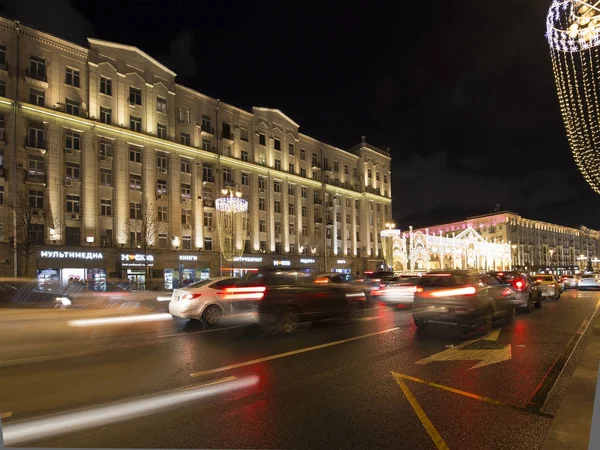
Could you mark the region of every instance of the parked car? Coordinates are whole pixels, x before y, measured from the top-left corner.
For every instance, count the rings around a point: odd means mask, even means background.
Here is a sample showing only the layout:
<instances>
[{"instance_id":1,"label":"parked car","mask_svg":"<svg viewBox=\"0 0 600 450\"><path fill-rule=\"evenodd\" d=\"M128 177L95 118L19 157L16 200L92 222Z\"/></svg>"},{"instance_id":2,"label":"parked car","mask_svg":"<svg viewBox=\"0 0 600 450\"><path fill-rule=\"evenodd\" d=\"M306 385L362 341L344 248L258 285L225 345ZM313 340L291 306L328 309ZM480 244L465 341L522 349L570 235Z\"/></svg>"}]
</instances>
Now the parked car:
<instances>
[{"instance_id":1,"label":"parked car","mask_svg":"<svg viewBox=\"0 0 600 450\"><path fill-rule=\"evenodd\" d=\"M174 290L169 305L169 313L175 317L199 320L210 326L215 326L225 314L230 314L232 309L231 301L226 299L226 295L227 289L235 286L239 278L227 277L220 277L203 280L193 283L184 288Z\"/></svg>"},{"instance_id":2,"label":"parked car","mask_svg":"<svg viewBox=\"0 0 600 450\"><path fill-rule=\"evenodd\" d=\"M549 274L543 274L541 275L537 275L533 277L536 284L540 287L541 293L542 298L550 298L558 300L561 295L561 291L560 284L558 280L555 275Z\"/></svg>"},{"instance_id":3,"label":"parked car","mask_svg":"<svg viewBox=\"0 0 600 450\"><path fill-rule=\"evenodd\" d=\"M516 318L515 293L509 284L504 283L498 278L488 274L481 275L467 270L436 270L428 273L421 277L417 286L414 298L413 311L413 318L417 327L426 328L430 322L437 322L473 326L481 325L484 332L488 333L492 331L494 319L504 318L507 323L512 323Z\"/></svg>"},{"instance_id":4,"label":"parked car","mask_svg":"<svg viewBox=\"0 0 600 450\"><path fill-rule=\"evenodd\" d=\"M228 293L225 297L233 301L233 308L238 313L246 313L254 316L254 320L267 330L285 334L293 333L301 322L337 318L352 318L365 300L365 293L361 287L334 283L314 284L314 276L299 269L285 268L267 268L248 274L233 288L228 289Z\"/></svg>"},{"instance_id":5,"label":"parked car","mask_svg":"<svg viewBox=\"0 0 600 450\"><path fill-rule=\"evenodd\" d=\"M520 271L507 271L499 272L493 271L488 273L494 276L496 276L506 283L510 284L515 291L515 299L517 307L524 310L529 313L533 310L533 306L541 309L542 301L540 289L534 282L528 274Z\"/></svg>"},{"instance_id":6,"label":"parked car","mask_svg":"<svg viewBox=\"0 0 600 450\"><path fill-rule=\"evenodd\" d=\"M373 297L383 304L388 306L401 307L414 304L414 296L420 277L405 278L403 277L392 281L384 283L379 289L373 292Z\"/></svg>"},{"instance_id":7,"label":"parked car","mask_svg":"<svg viewBox=\"0 0 600 450\"><path fill-rule=\"evenodd\" d=\"M600 289L600 274L584 274L579 281L577 288L579 290Z\"/></svg>"},{"instance_id":8,"label":"parked car","mask_svg":"<svg viewBox=\"0 0 600 450\"><path fill-rule=\"evenodd\" d=\"M575 275L564 275L566 276L562 276L562 283L564 287L564 289L573 289L578 287L579 278Z\"/></svg>"}]
</instances>

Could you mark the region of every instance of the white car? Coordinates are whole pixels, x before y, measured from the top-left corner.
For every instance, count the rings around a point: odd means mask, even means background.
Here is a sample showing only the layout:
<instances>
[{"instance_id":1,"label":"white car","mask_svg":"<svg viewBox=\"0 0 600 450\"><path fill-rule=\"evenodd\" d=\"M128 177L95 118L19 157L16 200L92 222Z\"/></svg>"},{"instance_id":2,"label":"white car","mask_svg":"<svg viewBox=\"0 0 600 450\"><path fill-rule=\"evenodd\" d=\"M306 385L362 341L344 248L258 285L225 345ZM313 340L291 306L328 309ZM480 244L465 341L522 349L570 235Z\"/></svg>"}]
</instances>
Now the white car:
<instances>
[{"instance_id":1,"label":"white car","mask_svg":"<svg viewBox=\"0 0 600 450\"><path fill-rule=\"evenodd\" d=\"M187 319L192 319L201 320L206 324L211 326L216 325L223 315L231 312L231 302L223 299L226 289L234 287L239 279L231 277L218 277L204 280L191 284L184 288L174 290L169 305L169 312L172 316Z\"/></svg>"},{"instance_id":2,"label":"white car","mask_svg":"<svg viewBox=\"0 0 600 450\"><path fill-rule=\"evenodd\" d=\"M554 275L550 274L541 274L533 277L535 284L539 286L540 292L542 298L552 298L558 300L561 295L561 286L559 281Z\"/></svg>"},{"instance_id":3,"label":"white car","mask_svg":"<svg viewBox=\"0 0 600 450\"><path fill-rule=\"evenodd\" d=\"M578 290L593 289L600 289L600 274L584 274L579 281L578 286Z\"/></svg>"}]
</instances>

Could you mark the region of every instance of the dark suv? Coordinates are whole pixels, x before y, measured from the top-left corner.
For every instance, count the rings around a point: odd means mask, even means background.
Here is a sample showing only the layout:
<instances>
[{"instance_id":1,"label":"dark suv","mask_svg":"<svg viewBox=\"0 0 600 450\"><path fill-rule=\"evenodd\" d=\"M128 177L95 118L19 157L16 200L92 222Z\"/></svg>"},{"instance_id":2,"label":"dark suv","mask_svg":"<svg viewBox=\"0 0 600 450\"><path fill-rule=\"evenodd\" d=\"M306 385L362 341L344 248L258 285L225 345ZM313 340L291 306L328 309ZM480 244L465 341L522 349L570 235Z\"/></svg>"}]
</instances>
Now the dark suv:
<instances>
[{"instance_id":1,"label":"dark suv","mask_svg":"<svg viewBox=\"0 0 600 450\"><path fill-rule=\"evenodd\" d=\"M522 308L529 313L533 310L534 303L537 308L541 308L542 304L540 289L534 282L529 275L523 272L515 271L494 272L489 272L489 273L500 278L505 282L511 285L516 293L516 304L518 308Z\"/></svg>"},{"instance_id":2,"label":"dark suv","mask_svg":"<svg viewBox=\"0 0 600 450\"><path fill-rule=\"evenodd\" d=\"M493 320L500 317L505 319L507 323L511 323L515 320L516 309L514 304L515 294L513 290L499 278L488 274L479 274L475 272L466 270L440 270L430 272L422 276L417 285L413 305L413 317L417 327L424 328L431 322L449 323L463 325L482 325L484 333L492 332Z\"/></svg>"}]
</instances>

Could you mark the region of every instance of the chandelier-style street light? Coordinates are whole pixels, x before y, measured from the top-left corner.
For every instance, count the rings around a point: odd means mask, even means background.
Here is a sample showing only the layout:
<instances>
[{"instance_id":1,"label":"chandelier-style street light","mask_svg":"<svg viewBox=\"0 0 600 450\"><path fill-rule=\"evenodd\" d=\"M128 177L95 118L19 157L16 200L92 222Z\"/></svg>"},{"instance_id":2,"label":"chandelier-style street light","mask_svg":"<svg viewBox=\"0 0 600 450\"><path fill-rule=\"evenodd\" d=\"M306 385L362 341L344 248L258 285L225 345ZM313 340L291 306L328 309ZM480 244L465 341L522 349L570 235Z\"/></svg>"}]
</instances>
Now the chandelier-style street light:
<instances>
[{"instance_id":1,"label":"chandelier-style street light","mask_svg":"<svg viewBox=\"0 0 600 450\"><path fill-rule=\"evenodd\" d=\"M221 256L232 263L236 257L241 257L243 253L248 230L248 201L242 198L242 192L238 190L239 185L236 184L222 189L223 197L216 199L215 203L218 234Z\"/></svg>"},{"instance_id":2,"label":"chandelier-style street light","mask_svg":"<svg viewBox=\"0 0 600 450\"><path fill-rule=\"evenodd\" d=\"M549 10L547 21L547 36L551 51L551 55L561 112L570 146L578 168L588 183L596 192L600 193L600 30L600 3L596 0L554 0Z\"/></svg>"},{"instance_id":3,"label":"chandelier-style street light","mask_svg":"<svg viewBox=\"0 0 600 450\"><path fill-rule=\"evenodd\" d=\"M385 264L389 269L394 270L394 248L396 243L395 241L400 238L401 234L401 230L394 228L395 224L392 222L385 223L386 229L380 232L382 245L382 250Z\"/></svg>"}]
</instances>

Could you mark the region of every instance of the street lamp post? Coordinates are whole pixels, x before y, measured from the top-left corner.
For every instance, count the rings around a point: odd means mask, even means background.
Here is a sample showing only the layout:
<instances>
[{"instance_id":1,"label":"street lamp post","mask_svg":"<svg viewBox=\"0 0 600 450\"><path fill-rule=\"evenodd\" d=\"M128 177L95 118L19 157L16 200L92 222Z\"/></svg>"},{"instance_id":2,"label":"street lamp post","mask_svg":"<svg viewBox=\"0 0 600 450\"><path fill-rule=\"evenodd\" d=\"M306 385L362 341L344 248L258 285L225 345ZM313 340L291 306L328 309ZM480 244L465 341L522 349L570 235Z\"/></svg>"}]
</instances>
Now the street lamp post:
<instances>
[{"instance_id":1,"label":"street lamp post","mask_svg":"<svg viewBox=\"0 0 600 450\"><path fill-rule=\"evenodd\" d=\"M215 201L217 217L217 223L220 251L220 275L223 276L223 258L232 263L232 269L235 259L243 254L247 231L248 201L242 198L242 193L239 189L239 184L234 184L221 189L223 196ZM241 240L241 245L238 245L238 240Z\"/></svg>"},{"instance_id":2,"label":"street lamp post","mask_svg":"<svg viewBox=\"0 0 600 450\"><path fill-rule=\"evenodd\" d=\"M394 270L394 240L400 237L401 233L401 230L395 228L395 223L391 222L387 222L385 225L386 229L381 231L380 233L382 244L383 255L386 266L392 271Z\"/></svg>"},{"instance_id":3,"label":"street lamp post","mask_svg":"<svg viewBox=\"0 0 600 450\"><path fill-rule=\"evenodd\" d=\"M513 263L514 268L518 267L517 249L517 245L516 244L512 244L511 246L513 253L512 259Z\"/></svg>"},{"instance_id":4,"label":"street lamp post","mask_svg":"<svg viewBox=\"0 0 600 450\"><path fill-rule=\"evenodd\" d=\"M550 257L550 269L553 274L554 272L554 261L553 259L554 249L550 249L549 251Z\"/></svg>"}]
</instances>

